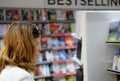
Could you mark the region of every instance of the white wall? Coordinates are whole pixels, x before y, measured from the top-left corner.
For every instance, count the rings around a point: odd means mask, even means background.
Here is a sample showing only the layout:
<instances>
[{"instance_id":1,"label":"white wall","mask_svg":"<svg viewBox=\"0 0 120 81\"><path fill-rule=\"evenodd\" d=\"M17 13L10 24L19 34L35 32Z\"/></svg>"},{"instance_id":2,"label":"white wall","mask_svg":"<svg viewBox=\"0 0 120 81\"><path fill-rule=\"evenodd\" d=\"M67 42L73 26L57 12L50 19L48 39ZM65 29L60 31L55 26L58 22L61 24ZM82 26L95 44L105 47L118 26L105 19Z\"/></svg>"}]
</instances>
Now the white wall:
<instances>
[{"instance_id":1,"label":"white wall","mask_svg":"<svg viewBox=\"0 0 120 81\"><path fill-rule=\"evenodd\" d=\"M86 43L85 41L86 45L86 48L87 52L86 50L87 56L86 54L87 65L88 81L114 81L114 74L111 74L107 72L107 70L109 63L111 63L113 59L113 55L117 52L117 49L114 47L107 44L106 43L107 38L109 29L109 23L113 21L119 20L120 18L120 12L86 12Z\"/></svg>"}]
</instances>

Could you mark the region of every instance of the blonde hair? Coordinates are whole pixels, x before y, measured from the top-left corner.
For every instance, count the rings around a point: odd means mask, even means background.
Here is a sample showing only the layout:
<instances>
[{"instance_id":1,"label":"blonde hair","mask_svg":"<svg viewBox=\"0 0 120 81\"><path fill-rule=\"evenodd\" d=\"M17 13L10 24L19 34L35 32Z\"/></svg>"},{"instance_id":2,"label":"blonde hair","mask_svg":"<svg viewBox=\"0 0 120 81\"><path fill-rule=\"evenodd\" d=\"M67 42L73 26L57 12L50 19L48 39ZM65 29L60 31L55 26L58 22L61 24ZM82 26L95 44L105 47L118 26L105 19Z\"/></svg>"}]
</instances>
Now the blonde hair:
<instances>
[{"instance_id":1,"label":"blonde hair","mask_svg":"<svg viewBox=\"0 0 120 81\"><path fill-rule=\"evenodd\" d=\"M40 34L38 29L35 28L37 27L29 23L14 23L12 24L11 25L9 29L4 37L3 44L3 48L1 49L0 56L0 71L1 73L2 69L4 69L6 65L15 66L17 66L25 69L30 71L34 70L34 66L32 64L34 61L37 54L37 49L35 41L35 38L39 37ZM38 31L35 31L36 30Z\"/></svg>"}]
</instances>

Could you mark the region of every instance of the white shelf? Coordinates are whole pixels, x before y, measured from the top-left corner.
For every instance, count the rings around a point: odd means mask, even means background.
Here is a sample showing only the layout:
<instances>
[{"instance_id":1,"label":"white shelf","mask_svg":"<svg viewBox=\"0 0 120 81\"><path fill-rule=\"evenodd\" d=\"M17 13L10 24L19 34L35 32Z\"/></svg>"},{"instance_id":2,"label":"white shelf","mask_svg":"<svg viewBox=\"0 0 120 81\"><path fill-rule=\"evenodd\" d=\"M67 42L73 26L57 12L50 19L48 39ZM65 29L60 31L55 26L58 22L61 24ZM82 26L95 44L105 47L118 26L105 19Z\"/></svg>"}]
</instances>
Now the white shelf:
<instances>
[{"instance_id":1,"label":"white shelf","mask_svg":"<svg viewBox=\"0 0 120 81\"><path fill-rule=\"evenodd\" d=\"M8 23L17 22L21 21L19 22L25 22L38 23L48 23L52 22L57 23L74 23L76 21L74 20L41 20L33 21L35 20L32 21L28 20L24 20L14 21L10 20L12 21L0 21L0 23L4 24Z\"/></svg>"},{"instance_id":2,"label":"white shelf","mask_svg":"<svg viewBox=\"0 0 120 81\"><path fill-rule=\"evenodd\" d=\"M107 41L106 43L110 45L120 45L120 42L111 42Z\"/></svg>"},{"instance_id":3,"label":"white shelf","mask_svg":"<svg viewBox=\"0 0 120 81\"><path fill-rule=\"evenodd\" d=\"M120 75L120 71L118 70L114 70L110 68L106 70L111 73Z\"/></svg>"},{"instance_id":4,"label":"white shelf","mask_svg":"<svg viewBox=\"0 0 120 81\"><path fill-rule=\"evenodd\" d=\"M53 63L50 61L45 61L41 62L37 62L36 65L48 64Z\"/></svg>"},{"instance_id":5,"label":"white shelf","mask_svg":"<svg viewBox=\"0 0 120 81\"><path fill-rule=\"evenodd\" d=\"M34 79L46 78L54 76L52 74L51 75L43 76L39 76L39 75L34 77Z\"/></svg>"}]
</instances>

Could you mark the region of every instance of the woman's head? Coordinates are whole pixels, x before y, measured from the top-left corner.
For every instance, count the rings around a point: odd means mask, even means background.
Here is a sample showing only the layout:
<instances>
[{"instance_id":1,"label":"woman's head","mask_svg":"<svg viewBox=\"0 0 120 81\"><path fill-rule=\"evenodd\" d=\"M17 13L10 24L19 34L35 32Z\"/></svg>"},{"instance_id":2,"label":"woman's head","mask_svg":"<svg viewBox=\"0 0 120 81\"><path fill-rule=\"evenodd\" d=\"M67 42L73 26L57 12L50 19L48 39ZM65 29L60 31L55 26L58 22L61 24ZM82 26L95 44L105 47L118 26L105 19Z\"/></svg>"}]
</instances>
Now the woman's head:
<instances>
[{"instance_id":1,"label":"woman's head","mask_svg":"<svg viewBox=\"0 0 120 81\"><path fill-rule=\"evenodd\" d=\"M5 66L5 65L20 66L18 67L25 68L27 70L31 70L34 68L31 65L34 61L36 57L38 52L38 48L41 48L36 46L39 46L38 43L35 43L39 41L40 44L40 29L36 26L29 23L14 23L12 24L11 25L4 38L4 42L3 40L4 46L2 50L1 49L0 60L0 66L3 66L1 67L0 68L1 71Z\"/></svg>"}]
</instances>

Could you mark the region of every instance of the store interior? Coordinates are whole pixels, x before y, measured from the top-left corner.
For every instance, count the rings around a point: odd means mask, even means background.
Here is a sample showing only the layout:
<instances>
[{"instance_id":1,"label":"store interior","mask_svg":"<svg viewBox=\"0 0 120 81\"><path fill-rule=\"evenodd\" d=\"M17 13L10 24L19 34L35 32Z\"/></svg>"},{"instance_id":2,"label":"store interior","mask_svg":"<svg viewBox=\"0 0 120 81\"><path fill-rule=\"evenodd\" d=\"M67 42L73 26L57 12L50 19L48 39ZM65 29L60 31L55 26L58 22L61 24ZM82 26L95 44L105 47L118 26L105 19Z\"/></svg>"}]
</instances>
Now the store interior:
<instances>
[{"instance_id":1,"label":"store interior","mask_svg":"<svg viewBox=\"0 0 120 81\"><path fill-rule=\"evenodd\" d=\"M36 23L49 23L53 22L58 23L70 23L70 25L74 26L73 29L73 31L69 31L70 35L77 40L77 44L76 47L72 47L70 48L66 47L62 48L52 48L52 50L71 49L76 49L76 59L73 59L72 63L74 62L78 64L79 68L75 69L71 69L69 67L71 66L67 66L67 68L69 68L71 72L71 75L69 72L68 74L66 73L53 75L39 76L35 77L36 81L52 81L50 80L42 80L47 77L48 78L54 77L55 79L55 81L118 81L120 80L120 76L118 76L120 72L118 69L113 69L113 66L115 54L118 54L119 44L120 46L119 41L112 41L114 42L108 41L109 32L110 28L110 23L115 22L119 22L120 20L120 11L118 10L81 10L77 9L77 10L70 9L69 11L73 11L74 16L74 20L65 20L55 21L57 20L49 21L31 21L29 22ZM34 3L30 2L29 5L25 5L26 2L21 0L22 1L17 1L13 0L10 2L6 0L7 1L0 1L0 9L32 9L34 10L39 9L44 10L46 9L42 6L39 5L42 3L38 3L37 4L38 0L34 1ZM50 62L46 62L46 61L39 64L39 63L36 65L45 65L45 63L47 68L49 66L47 65L52 62ZM55 61L51 63L53 63L54 64L63 62L66 63L71 60L66 60L62 61ZM12 22L10 21L2 21L1 19L0 24L9 24ZM54 34L51 36L63 37L64 35L59 33L58 35ZM53 6L54 10L63 10L67 11L67 10L68 9L55 9ZM18 3L13 5L13 1L15 4L15 2ZM54 65L55 68L57 68L57 65ZM61 70L64 71L66 69L64 68ZM0 37L1 40L0 41L4 38ZM74 66L72 64L71 67L73 67ZM71 71L76 71L75 73ZM74 76L74 79L71 79L71 77L73 78ZM1 45L2 48L2 42L0 45ZM69 76L66 78L64 77ZM46 30L51 30L49 29L48 29ZM63 63L62 67L64 65ZM56 73L58 72L56 71L55 71ZM33 75L35 75L34 72ZM76 68L76 66L74 67L75 68ZM37 79L42 79L40 80ZM22 3L22 7L21 5Z\"/></svg>"}]
</instances>

